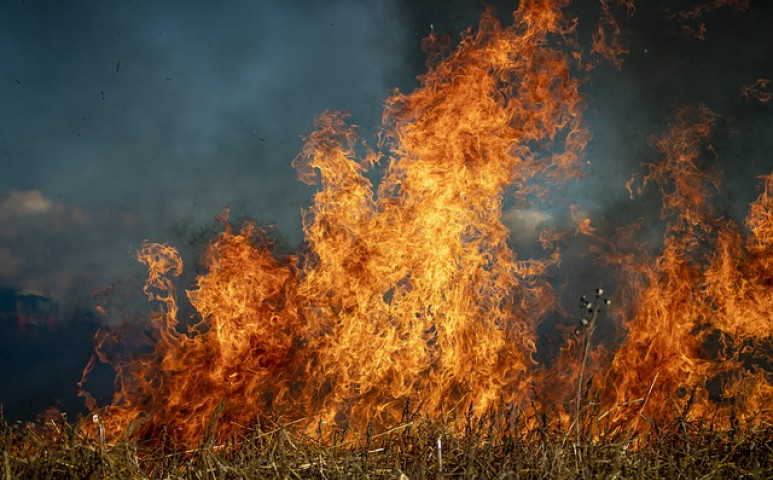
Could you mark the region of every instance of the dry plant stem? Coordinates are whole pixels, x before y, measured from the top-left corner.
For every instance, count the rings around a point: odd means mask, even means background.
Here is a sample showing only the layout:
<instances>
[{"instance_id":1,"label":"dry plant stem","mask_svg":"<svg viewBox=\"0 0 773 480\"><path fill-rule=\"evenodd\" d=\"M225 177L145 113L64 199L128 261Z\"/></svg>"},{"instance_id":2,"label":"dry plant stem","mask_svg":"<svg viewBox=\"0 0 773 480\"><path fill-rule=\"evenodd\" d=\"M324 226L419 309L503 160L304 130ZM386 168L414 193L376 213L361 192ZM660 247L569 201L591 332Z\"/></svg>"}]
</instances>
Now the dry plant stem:
<instances>
[{"instance_id":1,"label":"dry plant stem","mask_svg":"<svg viewBox=\"0 0 773 480\"><path fill-rule=\"evenodd\" d=\"M378 438L390 435L400 430L410 427L414 425L413 421L397 426L380 433L371 435L370 438L372 440L378 439ZM329 448L343 448L358 444L360 440L356 439L349 440L342 443L336 444Z\"/></svg>"},{"instance_id":2,"label":"dry plant stem","mask_svg":"<svg viewBox=\"0 0 773 480\"><path fill-rule=\"evenodd\" d=\"M5 478L9 479L10 480L12 477L11 473L11 469L9 460L8 453L9 452L5 451L3 453L5 472Z\"/></svg>"},{"instance_id":3,"label":"dry plant stem","mask_svg":"<svg viewBox=\"0 0 773 480\"><path fill-rule=\"evenodd\" d=\"M643 417L642 413L649 399L660 372L656 372L647 394L645 398L641 407L638 412L638 416L639 416Z\"/></svg>"},{"instance_id":4,"label":"dry plant stem","mask_svg":"<svg viewBox=\"0 0 773 480\"><path fill-rule=\"evenodd\" d=\"M615 411L626 406L645 401L643 397L628 401L616 404L602 414L597 417L596 422L599 422L608 416L614 411Z\"/></svg>"},{"instance_id":5,"label":"dry plant stem","mask_svg":"<svg viewBox=\"0 0 773 480\"><path fill-rule=\"evenodd\" d=\"M441 437L437 437L437 452L438 470L438 474L442 476L443 470L442 447L442 441Z\"/></svg>"},{"instance_id":6,"label":"dry plant stem","mask_svg":"<svg viewBox=\"0 0 773 480\"><path fill-rule=\"evenodd\" d=\"M599 304L600 298L597 294L596 301L596 305L594 305L592 316L585 330L583 354L578 381L577 395L576 400L576 416L575 420L576 440L579 444L581 440L581 426L582 396L582 391L584 372L587 361L590 351L591 338L595 329L595 325L600 309Z\"/></svg>"},{"instance_id":7,"label":"dry plant stem","mask_svg":"<svg viewBox=\"0 0 773 480\"><path fill-rule=\"evenodd\" d=\"M592 314L585 328L585 335L583 339L584 344L583 346L582 361L580 364L580 374L577 380L577 414L574 421L575 427L576 440L579 444L582 430L582 384L584 379L585 369L590 353L591 340L596 327L596 321L601 310L601 303L606 300L602 300L603 291L600 286L596 293L596 300L592 307Z\"/></svg>"},{"instance_id":8,"label":"dry plant stem","mask_svg":"<svg viewBox=\"0 0 773 480\"><path fill-rule=\"evenodd\" d=\"M605 434L604 425L593 425L600 430L598 439L586 445L566 444L564 428L524 430L522 424L507 426L504 414L472 418L468 429L461 431L453 420L415 417L411 429L391 429L391 433L345 448L320 445L313 438L273 424L269 434L259 427L246 431L246 436L227 439L225 449L206 448L188 452L177 451L171 459L164 448L123 438L101 452L96 443L69 427L40 430L40 425L8 425L0 420L0 478L87 478L111 480L170 480L223 478L248 480L268 478L428 478L555 478L560 480L583 478L646 478L656 480L679 478L749 478L770 479L773 468L773 430L769 424L739 422L735 433L700 422L683 421L662 429L656 437L640 437L631 429L623 429L614 434ZM628 422L636 423L638 407L629 412ZM596 415L584 415L586 428ZM367 433L354 431L358 439ZM547 423L556 425L549 417Z\"/></svg>"}]
</instances>

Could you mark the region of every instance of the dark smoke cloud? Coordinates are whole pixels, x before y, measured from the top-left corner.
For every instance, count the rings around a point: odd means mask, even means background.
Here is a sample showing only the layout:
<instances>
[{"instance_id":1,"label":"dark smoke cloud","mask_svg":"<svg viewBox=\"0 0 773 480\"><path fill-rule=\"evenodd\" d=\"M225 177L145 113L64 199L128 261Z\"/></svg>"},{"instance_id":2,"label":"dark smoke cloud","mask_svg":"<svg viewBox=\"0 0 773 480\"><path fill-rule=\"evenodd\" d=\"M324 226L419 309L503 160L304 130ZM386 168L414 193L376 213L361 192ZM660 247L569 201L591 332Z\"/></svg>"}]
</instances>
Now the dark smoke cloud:
<instances>
[{"instance_id":1,"label":"dark smoke cloud","mask_svg":"<svg viewBox=\"0 0 773 480\"><path fill-rule=\"evenodd\" d=\"M389 2L367 3L343 0L335 2L233 2L227 5L210 2L97 2L20 1L0 3L0 60L4 73L0 81L0 155L3 159L0 177L0 201L15 191L40 196L51 202L82 211L89 224L72 224L66 234L74 240L64 245L60 231L31 235L47 244L49 273L36 268L35 276L85 273L93 267L74 257L92 256L103 266L92 271L96 276L123 273L128 255L145 237L158 241L176 240L214 222L214 218L225 206L233 206L235 216L246 215L275 225L290 245L300 240L300 209L313 191L299 183L290 164L315 116L327 108L351 111L353 121L368 126L379 119L381 104L390 87L385 79L401 68L404 35ZM27 279L25 266L34 264L42 255L21 242L12 248L5 243L3 253L23 262L0 282L16 283ZM63 293L69 289L52 280L49 289ZM133 225L123 228L121 218L135 218ZM98 287L99 277L89 282Z\"/></svg>"},{"instance_id":2,"label":"dark smoke cloud","mask_svg":"<svg viewBox=\"0 0 773 480\"><path fill-rule=\"evenodd\" d=\"M300 210L314 190L300 184L290 164L315 116L327 108L347 110L366 133L378 122L383 99L393 85L410 91L425 66L418 42L433 28L458 40L460 31L476 22L484 7L479 1L369 2L341 1L333 2L237 2L224 5L189 1L184 8L170 2L4 2L0 7L0 58L6 72L0 86L4 115L0 118L1 200L16 192L41 195L46 201L80 211L87 221L72 224L67 232L40 227L0 245L2 283L29 283L69 297L85 275L89 288L100 287L104 277L132 271L142 275L129 256L143 239L179 242L212 225L214 216L229 204L237 217L245 215L277 227L277 233L290 247L300 240ZM617 223L658 209L645 201L631 204L623 185L644 161L656 158L646 139L663 131L674 112L680 105L704 103L723 116L713 141L725 179L726 210L740 218L753 197L755 179L771 165L770 107L741 99L740 87L762 77L773 77L773 34L767 26L773 16L769 2L752 2L749 13L719 9L698 20L706 25L705 41L698 41L681 29L685 21L670 19L658 7L640 2L633 18L620 17L626 44L631 50L619 72L602 61L585 88L588 99L587 123L595 138L588 150L586 179L561 188L541 213L542 224L563 223L569 204L580 204L592 217ZM572 12L580 17L579 37L587 41L599 13L597 1L577 1ZM507 23L516 2L494 1L491 8Z\"/></svg>"},{"instance_id":3,"label":"dark smoke cloud","mask_svg":"<svg viewBox=\"0 0 773 480\"><path fill-rule=\"evenodd\" d=\"M326 109L345 110L366 130L379 120L381 101L404 69L405 33L391 2L332 1L258 2L54 1L0 1L0 159L0 285L48 290L62 306L64 321L87 314L92 290L108 291L111 304L142 304L141 283L144 270L132 257L143 240L168 241L182 247L192 265L223 207L231 206L233 217L248 216L277 227L277 233L289 249L300 241L300 212L314 190L298 182L290 163L301 146L301 136L311 131L314 117ZM69 348L56 348L42 339L17 349L7 330L0 331L0 400L10 418L26 417L63 396L65 408L71 408L79 372L88 357L89 332L69 322ZM51 379L66 379L67 389Z\"/></svg>"},{"instance_id":4,"label":"dark smoke cloud","mask_svg":"<svg viewBox=\"0 0 773 480\"><path fill-rule=\"evenodd\" d=\"M697 19L670 18L663 5L674 10L701 2L636 2L637 11L629 18L620 10L615 10L623 32L622 41L629 50L619 71L602 58L582 89L587 96L586 125L594 136L586 151L584 179L558 187L546 202L523 209L517 207L505 212L503 220L513 230L511 237L520 255L539 256L544 254L536 243L541 228L574 232L576 215L589 216L601 236L613 237L618 227L631 225L641 219L645 228L638 235L655 249L662 241L663 226L660 217L660 197L651 187L640 197L631 199L624 185L633 175L641 176L643 163L661 159L650 139L664 135L679 108L703 104L720 115L709 141L717 154L702 157L705 166L720 169L723 182L716 194L716 213L742 222L750 204L759 193L759 176L773 171L773 105L743 99L740 87L754 83L757 78L773 78L773 5L764 1L751 1L748 12L719 8ZM548 358L563 341L564 332L553 330L554 322L576 324L581 314L574 308L580 295L591 294L597 285L615 291L617 278L612 267L599 265L591 254L588 239L571 235L561 246L564 259L553 280L566 309L540 326L540 358ZM473 23L483 8L475 2L410 2L400 2L410 30L427 32L430 25L458 40L457 31ZM586 46L601 12L598 1L575 1L570 11L580 19L576 32ZM489 3L497 16L505 22L511 18L514 2L494 1ZM615 319L603 318L599 336L613 342L618 331ZM424 60L419 52L413 51L408 59L413 68L419 70ZM703 41L690 33L699 30L702 23L706 27ZM589 46L584 53L590 58ZM572 205L576 205L573 219Z\"/></svg>"},{"instance_id":5,"label":"dark smoke cloud","mask_svg":"<svg viewBox=\"0 0 773 480\"><path fill-rule=\"evenodd\" d=\"M345 110L367 135L378 125L383 100L393 87L410 92L425 65L418 42L433 29L458 41L460 31L475 23L483 10L482 1L373 1L215 2L6 0L0 3L0 233L0 284L47 289L72 312L96 289L116 283L141 302L142 267L131 258L144 238L180 245L192 263L221 209L231 205L233 217L247 216L275 226L287 250L300 243L300 211L314 191L299 182L290 164L315 116L326 109ZM743 100L740 86L773 76L773 4L756 0L745 13L720 8L689 26L706 25L705 41L697 40L651 2L640 1L633 18L620 17L624 41L630 49L619 72L603 60L583 88L588 98L587 123L595 138L587 150L585 179L559 187L548 202L523 210L513 206L504 218L514 229L513 241L527 256L541 254L535 243L538 228L574 229L570 204L589 215L603 232L643 217L657 234L658 198L653 194L632 202L623 184L646 162L658 159L646 139L661 134L680 105L704 103L722 116L712 140L718 155L714 161L725 175L720 210L741 219L755 196L756 177L773 168L773 106ZM586 254L586 244L574 239L564 246L568 257L555 283L574 285L608 281ZM571 7L580 18L578 37L587 42L599 14L598 2L584 0ZM517 2L489 1L497 17L508 23ZM18 357L0 357L4 371L18 372ZM28 401L30 386L13 398L0 396L0 403ZM566 288L566 296L584 294L575 286ZM3 376L2 393L16 380Z\"/></svg>"},{"instance_id":6,"label":"dark smoke cloud","mask_svg":"<svg viewBox=\"0 0 773 480\"><path fill-rule=\"evenodd\" d=\"M539 219L542 225L569 228L569 205L578 204L599 224L607 223L609 228L632 223L641 216L656 224L660 199L654 194L632 202L624 186L628 178L641 172L641 163L658 160L658 154L650 145L650 138L664 134L678 109L683 106L704 104L721 116L710 141L718 156L705 160L723 171L723 188L718 194L720 212L740 220L747 214L749 204L757 196L758 176L769 172L773 166L773 127L771 106L741 98L741 87L755 82L756 78L773 78L773 31L768 26L773 18L773 7L770 2L752 1L747 12L720 7L697 19L671 18L664 5L674 11L700 2L636 2L637 10L628 18L621 9L615 11L623 31L622 41L631 52L623 57L623 67L618 71L602 58L582 90L587 96L586 124L594 137L586 152L587 167L583 181L568 184L554 193ZM477 2L401 1L406 26L417 38L429 32L430 25L458 41L458 32L475 22L484 7ZM575 1L570 13L579 18L578 37L586 46L601 12L597 0ZM495 1L486 2L503 22L509 21L516 2ZM422 53L415 49L407 51L406 62L417 72L423 65ZM705 24L705 40L698 40L687 29L697 30ZM533 212L525 212L528 222L536 219ZM513 212L510 219L523 217ZM590 56L588 46L584 55Z\"/></svg>"}]
</instances>

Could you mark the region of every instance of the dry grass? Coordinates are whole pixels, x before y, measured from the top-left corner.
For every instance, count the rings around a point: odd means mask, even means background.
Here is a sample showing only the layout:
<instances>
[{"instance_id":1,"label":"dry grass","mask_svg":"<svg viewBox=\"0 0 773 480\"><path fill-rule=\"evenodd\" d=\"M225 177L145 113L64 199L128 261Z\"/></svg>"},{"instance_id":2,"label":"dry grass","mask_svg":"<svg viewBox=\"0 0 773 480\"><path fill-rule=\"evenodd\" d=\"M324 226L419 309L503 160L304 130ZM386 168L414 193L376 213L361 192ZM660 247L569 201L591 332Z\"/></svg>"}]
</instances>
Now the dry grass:
<instances>
[{"instance_id":1,"label":"dry grass","mask_svg":"<svg viewBox=\"0 0 773 480\"><path fill-rule=\"evenodd\" d=\"M735 425L731 430L718 430L700 422L675 421L657 428L657 433L643 436L628 433L612 435L596 434L594 441L577 441L573 429L550 427L546 414L539 417L538 427L522 433L526 424L536 421L516 411L479 418L466 414L451 422L416 418L381 433L337 431L324 441L294 432L293 425L256 425L243 436L220 445L205 440L197 449L182 449L163 437L150 442L124 441L112 446L106 446L78 432L72 424L64 421L10 425L0 422L0 479L60 478L143 479L372 478L640 478L644 479L713 478L773 478L773 428L769 425Z\"/></svg>"}]
</instances>

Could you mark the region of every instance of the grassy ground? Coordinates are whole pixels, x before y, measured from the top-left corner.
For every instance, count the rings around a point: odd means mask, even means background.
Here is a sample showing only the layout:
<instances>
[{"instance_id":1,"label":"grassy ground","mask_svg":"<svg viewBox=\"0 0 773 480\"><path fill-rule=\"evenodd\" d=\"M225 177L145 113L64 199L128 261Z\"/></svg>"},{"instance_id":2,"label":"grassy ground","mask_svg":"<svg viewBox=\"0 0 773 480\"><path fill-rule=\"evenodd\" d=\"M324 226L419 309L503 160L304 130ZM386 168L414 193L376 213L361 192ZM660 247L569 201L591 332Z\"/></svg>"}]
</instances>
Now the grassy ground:
<instances>
[{"instance_id":1,"label":"grassy ground","mask_svg":"<svg viewBox=\"0 0 773 480\"><path fill-rule=\"evenodd\" d=\"M292 425L256 425L241 437L219 445L207 440L196 448L180 448L162 437L149 442L123 441L111 447L84 436L70 422L54 421L12 425L0 423L0 479L61 478L152 479L365 478L639 478L643 479L716 478L773 478L773 425L738 425L730 430L718 430L704 424L679 420L658 427L654 433L643 436L628 433L597 436L595 441L577 441L574 428L569 435L549 427L535 427L525 434L519 433L528 419L523 416L473 418L469 415L450 423L417 418L380 433L338 431L324 442L295 432Z\"/></svg>"}]
</instances>

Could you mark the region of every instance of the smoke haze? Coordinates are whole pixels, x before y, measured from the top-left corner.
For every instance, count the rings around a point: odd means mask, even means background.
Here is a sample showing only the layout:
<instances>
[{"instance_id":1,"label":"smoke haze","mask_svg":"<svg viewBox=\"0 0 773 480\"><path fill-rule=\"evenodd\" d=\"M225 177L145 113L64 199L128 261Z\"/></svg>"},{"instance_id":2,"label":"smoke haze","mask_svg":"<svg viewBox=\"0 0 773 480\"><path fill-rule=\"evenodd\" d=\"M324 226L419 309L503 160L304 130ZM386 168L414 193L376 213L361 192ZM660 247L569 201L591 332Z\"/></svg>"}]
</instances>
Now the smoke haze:
<instances>
[{"instance_id":1,"label":"smoke haze","mask_svg":"<svg viewBox=\"0 0 773 480\"><path fill-rule=\"evenodd\" d=\"M0 285L48 290L69 315L77 315L94 291L113 285L128 303L145 301L139 288L144 270L132 257L143 240L178 244L192 265L218 214L229 205L234 218L246 216L274 226L285 251L301 243L301 211L315 190L299 182L291 164L316 116L326 109L345 110L367 138L378 127L384 98L396 87L408 92L425 66L418 42L433 29L457 41L461 30L475 23L484 7L477 0L456 2L392 0L375 1L212 2L84 1L0 1L0 105ZM756 195L757 178L773 168L773 105L743 99L740 88L762 78L773 78L773 5L752 0L748 13L720 8L697 20L669 19L665 11L643 2L631 18L620 15L624 44L631 50L619 71L602 59L584 87L588 105L586 123L594 137L587 150L585 178L559 188L551 198L526 210L513 203L503 219L513 229L512 241L528 255L541 253L536 241L542 228L574 229L571 205L588 216L602 232L642 219L656 230L660 198L650 194L632 202L624 184L641 171L640 164L658 158L647 139L663 132L678 106L704 104L721 116L711 141L717 157L705 159L723 171L720 211L740 220ZM28 392L0 397L0 404L27 401L33 389L46 400L67 394L28 387L11 389L27 372L19 371L19 357L3 356L3 392ZM557 285L579 278L593 282L603 280L579 244L570 246ZM580 19L578 36L586 43L599 15L598 2L582 1L571 7ZM516 3L497 1L491 7L506 23ZM704 41L689 32L701 25L705 24ZM581 293L574 285L566 289L568 296Z\"/></svg>"}]
</instances>

